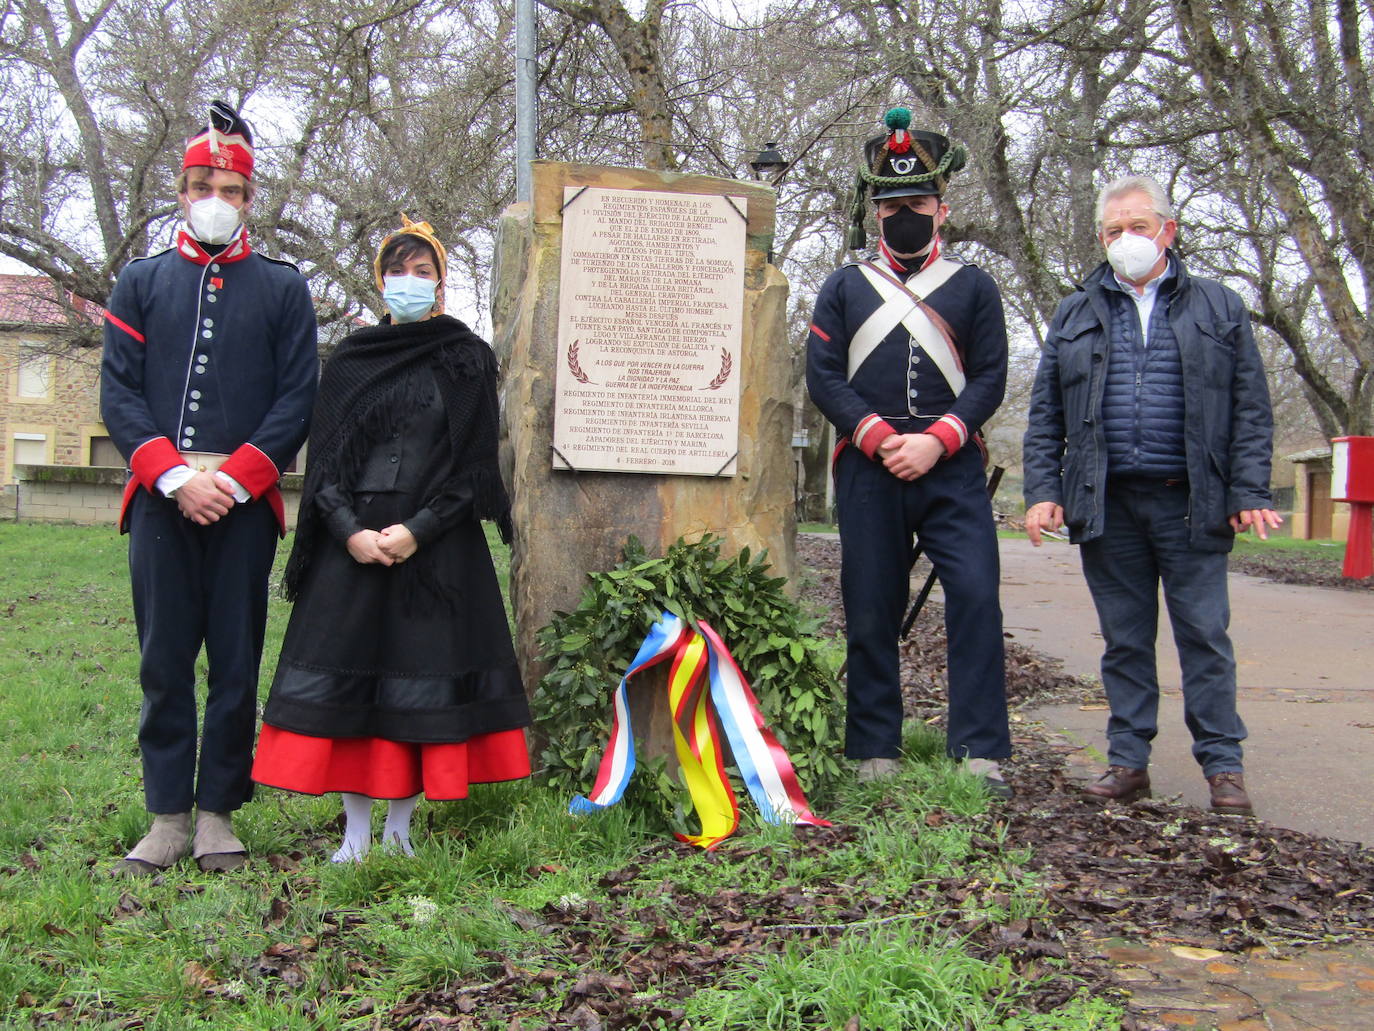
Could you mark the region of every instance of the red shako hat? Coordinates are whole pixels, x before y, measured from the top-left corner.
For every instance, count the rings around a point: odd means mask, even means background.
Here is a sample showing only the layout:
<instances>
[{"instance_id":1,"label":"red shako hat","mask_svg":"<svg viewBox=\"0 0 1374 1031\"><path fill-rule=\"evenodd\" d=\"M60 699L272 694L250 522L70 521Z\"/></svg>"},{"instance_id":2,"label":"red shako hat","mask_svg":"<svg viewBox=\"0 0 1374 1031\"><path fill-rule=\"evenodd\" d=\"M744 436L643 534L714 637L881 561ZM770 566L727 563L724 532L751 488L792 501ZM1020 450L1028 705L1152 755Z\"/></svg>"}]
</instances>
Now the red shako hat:
<instances>
[{"instance_id":1,"label":"red shako hat","mask_svg":"<svg viewBox=\"0 0 1374 1031\"><path fill-rule=\"evenodd\" d=\"M254 160L251 128L239 114L225 102L218 100L210 103L208 125L187 142L183 168L202 167L218 168L240 173L247 179L251 179Z\"/></svg>"}]
</instances>

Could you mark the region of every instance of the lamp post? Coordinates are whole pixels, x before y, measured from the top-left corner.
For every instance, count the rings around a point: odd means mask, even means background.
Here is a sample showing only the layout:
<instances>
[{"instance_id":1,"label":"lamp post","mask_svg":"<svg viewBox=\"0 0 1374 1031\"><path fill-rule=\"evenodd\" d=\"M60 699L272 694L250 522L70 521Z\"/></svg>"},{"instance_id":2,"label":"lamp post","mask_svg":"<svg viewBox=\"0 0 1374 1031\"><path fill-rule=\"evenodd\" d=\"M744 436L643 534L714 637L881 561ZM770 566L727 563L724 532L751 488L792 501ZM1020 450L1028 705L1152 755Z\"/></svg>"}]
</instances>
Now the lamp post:
<instances>
[{"instance_id":1,"label":"lamp post","mask_svg":"<svg viewBox=\"0 0 1374 1031\"><path fill-rule=\"evenodd\" d=\"M788 167L788 163L777 148L779 144L775 141L766 143L764 147L749 164L757 180L772 182L774 178Z\"/></svg>"},{"instance_id":2,"label":"lamp post","mask_svg":"<svg viewBox=\"0 0 1374 1031\"><path fill-rule=\"evenodd\" d=\"M532 201L532 162L535 158L537 110L536 105L537 75L537 23L535 13L535 0L516 0L516 201L522 202Z\"/></svg>"},{"instance_id":3,"label":"lamp post","mask_svg":"<svg viewBox=\"0 0 1374 1031\"><path fill-rule=\"evenodd\" d=\"M764 147L749 163L755 179L766 182L771 186L775 185L775 179L788 168L788 163L777 148L777 141L766 143ZM771 265L775 261L771 243L765 260Z\"/></svg>"}]
</instances>

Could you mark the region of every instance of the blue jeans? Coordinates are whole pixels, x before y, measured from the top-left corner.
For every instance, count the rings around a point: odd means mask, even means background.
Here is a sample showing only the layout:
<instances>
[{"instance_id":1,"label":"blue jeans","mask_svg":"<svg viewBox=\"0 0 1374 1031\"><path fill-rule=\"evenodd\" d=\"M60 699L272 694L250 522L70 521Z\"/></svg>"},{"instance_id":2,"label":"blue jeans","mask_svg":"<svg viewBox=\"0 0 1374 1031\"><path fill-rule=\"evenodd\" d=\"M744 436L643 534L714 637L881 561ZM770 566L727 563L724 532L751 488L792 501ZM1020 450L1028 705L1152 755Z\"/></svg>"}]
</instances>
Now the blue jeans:
<instances>
[{"instance_id":1,"label":"blue jeans","mask_svg":"<svg viewBox=\"0 0 1374 1031\"><path fill-rule=\"evenodd\" d=\"M1110 708L1107 734L1109 764L1141 769L1148 765L1152 741L1157 732L1158 686L1155 649L1160 583L1179 654L1186 725L1193 736L1193 754L1206 776L1243 769L1241 742L1247 734L1236 708L1235 660L1228 632L1227 554L1196 550L1189 546L1188 487L1109 482L1103 536L1080 546L1083 570L1096 606L1106 647L1100 670Z\"/></svg>"}]
</instances>

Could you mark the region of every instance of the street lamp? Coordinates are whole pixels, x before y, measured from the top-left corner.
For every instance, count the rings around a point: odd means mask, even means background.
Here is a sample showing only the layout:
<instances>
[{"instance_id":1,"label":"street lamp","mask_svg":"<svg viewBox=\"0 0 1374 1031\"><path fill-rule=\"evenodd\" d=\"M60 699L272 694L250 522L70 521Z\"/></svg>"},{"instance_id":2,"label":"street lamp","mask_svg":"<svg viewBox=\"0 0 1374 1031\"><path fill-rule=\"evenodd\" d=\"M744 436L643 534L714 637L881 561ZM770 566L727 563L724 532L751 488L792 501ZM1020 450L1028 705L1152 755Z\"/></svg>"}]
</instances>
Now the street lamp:
<instances>
[{"instance_id":1,"label":"street lamp","mask_svg":"<svg viewBox=\"0 0 1374 1031\"><path fill-rule=\"evenodd\" d=\"M770 181L788 167L788 163L777 148L778 144L774 141L767 144L749 164L756 179Z\"/></svg>"}]
</instances>

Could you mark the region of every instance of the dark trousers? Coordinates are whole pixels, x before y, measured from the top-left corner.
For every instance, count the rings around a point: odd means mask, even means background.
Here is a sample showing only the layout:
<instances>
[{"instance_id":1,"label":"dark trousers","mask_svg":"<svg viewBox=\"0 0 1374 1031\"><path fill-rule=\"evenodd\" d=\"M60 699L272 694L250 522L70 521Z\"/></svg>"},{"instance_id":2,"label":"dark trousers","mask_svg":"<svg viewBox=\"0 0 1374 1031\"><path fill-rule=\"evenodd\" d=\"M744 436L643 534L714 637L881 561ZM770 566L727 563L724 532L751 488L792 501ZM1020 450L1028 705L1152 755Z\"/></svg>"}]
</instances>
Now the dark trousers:
<instances>
[{"instance_id":1,"label":"dark trousers","mask_svg":"<svg viewBox=\"0 0 1374 1031\"><path fill-rule=\"evenodd\" d=\"M1236 708L1235 662L1228 632L1227 554L1195 550L1189 545L1188 486L1144 485L1110 482L1107 493L1103 536L1080 546L1082 564L1098 613L1106 648L1100 669L1110 708L1108 726L1109 764L1145 769L1157 730L1158 686L1156 659L1159 590L1161 583L1181 665L1185 721L1194 741L1192 752L1206 776L1243 769L1241 742L1247 734Z\"/></svg>"},{"instance_id":2,"label":"dark trousers","mask_svg":"<svg viewBox=\"0 0 1374 1031\"><path fill-rule=\"evenodd\" d=\"M846 756L856 759L899 756L901 745L902 701L897 640L909 597L913 534L918 536L943 588L948 646L948 754L953 757L1004 758L1011 754L1005 693L1005 677L997 543L980 451L968 446L914 481L904 482L853 447L846 447L837 458L835 476L842 554L841 582L848 636Z\"/></svg>"},{"instance_id":3,"label":"dark trousers","mask_svg":"<svg viewBox=\"0 0 1374 1031\"><path fill-rule=\"evenodd\" d=\"M131 503L129 558L135 614L141 650L140 676L143 695L139 734L147 809L153 813L179 813L196 807L215 812L234 811L252 796L250 777L258 679L267 609L267 586L277 541L277 524L270 506L263 502L235 505L225 517L204 528L183 517L174 501L140 490ZM196 660L204 643L208 666L207 696L197 765Z\"/></svg>"}]
</instances>

